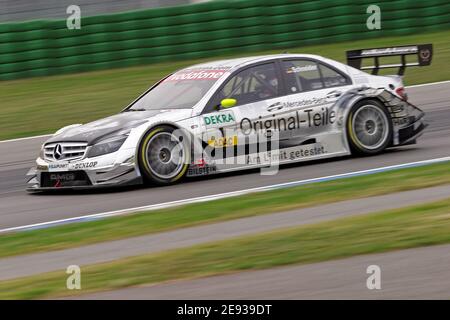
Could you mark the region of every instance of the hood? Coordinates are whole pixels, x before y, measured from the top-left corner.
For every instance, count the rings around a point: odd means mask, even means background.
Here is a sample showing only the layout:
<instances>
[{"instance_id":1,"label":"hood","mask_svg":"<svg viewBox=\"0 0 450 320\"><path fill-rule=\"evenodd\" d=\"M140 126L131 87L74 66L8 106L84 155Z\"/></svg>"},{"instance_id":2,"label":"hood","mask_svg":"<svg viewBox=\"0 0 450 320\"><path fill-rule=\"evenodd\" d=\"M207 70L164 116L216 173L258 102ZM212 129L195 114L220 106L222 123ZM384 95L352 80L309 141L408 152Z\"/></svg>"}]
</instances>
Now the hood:
<instances>
[{"instance_id":1,"label":"hood","mask_svg":"<svg viewBox=\"0 0 450 320\"><path fill-rule=\"evenodd\" d=\"M154 123L164 121L174 122L191 117L192 109L168 109L166 110L132 111L128 112L122 112L118 114L82 125L63 130L60 134L56 134L46 141L46 143L70 141L77 141L87 142L89 146L107 137L128 129L131 129L139 126L145 123Z\"/></svg>"}]
</instances>

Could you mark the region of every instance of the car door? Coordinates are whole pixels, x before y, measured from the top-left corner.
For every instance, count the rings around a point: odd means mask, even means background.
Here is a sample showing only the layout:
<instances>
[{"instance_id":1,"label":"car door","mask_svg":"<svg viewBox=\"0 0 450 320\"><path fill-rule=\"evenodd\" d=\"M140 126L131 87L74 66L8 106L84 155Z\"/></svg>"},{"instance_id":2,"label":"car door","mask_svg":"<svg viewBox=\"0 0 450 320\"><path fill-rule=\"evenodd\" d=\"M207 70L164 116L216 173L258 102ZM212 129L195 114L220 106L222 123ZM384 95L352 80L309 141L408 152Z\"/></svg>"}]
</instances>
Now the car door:
<instances>
[{"instance_id":1,"label":"car door","mask_svg":"<svg viewBox=\"0 0 450 320\"><path fill-rule=\"evenodd\" d=\"M322 148L323 152L332 153L338 150L342 144L341 131L336 129L337 116L336 103L340 96L353 86L349 77L338 70L329 65L317 60L304 58L297 58L295 59L285 59L281 60L280 66L285 88L285 101L284 106L286 115L297 119L298 125L292 128L290 141L280 147L291 147L300 145L315 144L320 144L318 147Z\"/></svg>"},{"instance_id":2,"label":"car door","mask_svg":"<svg viewBox=\"0 0 450 320\"><path fill-rule=\"evenodd\" d=\"M273 148L270 144L260 145L259 141L265 139L270 132L274 129L271 123L281 109L277 108L283 103L282 91L283 93L282 82L276 60L249 66L232 74L219 89L211 100L202 116L204 121L204 131L206 136L203 140L208 142L209 147L214 149L214 156L217 161L220 157L234 160L227 162L228 168L239 167L246 165L258 165L258 161L263 160L256 157L251 158L247 155ZM229 108L220 107L222 99L236 99L236 105Z\"/></svg>"}]
</instances>

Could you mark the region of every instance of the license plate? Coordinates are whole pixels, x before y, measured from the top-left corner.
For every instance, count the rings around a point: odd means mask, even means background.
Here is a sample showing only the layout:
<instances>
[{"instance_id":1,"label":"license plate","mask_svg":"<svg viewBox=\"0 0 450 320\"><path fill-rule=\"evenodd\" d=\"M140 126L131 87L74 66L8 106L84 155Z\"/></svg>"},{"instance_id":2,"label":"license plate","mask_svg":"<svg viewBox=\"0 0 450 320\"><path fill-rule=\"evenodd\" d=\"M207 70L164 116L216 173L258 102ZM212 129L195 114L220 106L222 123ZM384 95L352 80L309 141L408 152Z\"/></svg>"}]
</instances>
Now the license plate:
<instances>
[{"instance_id":1,"label":"license plate","mask_svg":"<svg viewBox=\"0 0 450 320\"><path fill-rule=\"evenodd\" d=\"M71 171L67 172L41 172L41 187L51 187L55 188L59 187L80 186L84 186L91 185L90 181L85 172L81 171Z\"/></svg>"},{"instance_id":2,"label":"license plate","mask_svg":"<svg viewBox=\"0 0 450 320\"><path fill-rule=\"evenodd\" d=\"M51 173L49 176L49 180L55 182L68 182L73 181L77 178L76 177L75 173Z\"/></svg>"}]
</instances>

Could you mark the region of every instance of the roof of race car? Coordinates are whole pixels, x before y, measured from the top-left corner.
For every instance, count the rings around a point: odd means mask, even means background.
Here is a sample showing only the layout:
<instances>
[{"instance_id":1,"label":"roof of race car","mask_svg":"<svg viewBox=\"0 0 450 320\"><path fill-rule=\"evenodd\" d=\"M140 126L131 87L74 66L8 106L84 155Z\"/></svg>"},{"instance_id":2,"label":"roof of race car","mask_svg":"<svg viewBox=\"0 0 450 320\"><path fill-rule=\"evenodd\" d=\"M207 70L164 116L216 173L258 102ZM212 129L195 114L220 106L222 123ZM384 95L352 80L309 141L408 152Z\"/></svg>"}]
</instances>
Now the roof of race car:
<instances>
[{"instance_id":1,"label":"roof of race car","mask_svg":"<svg viewBox=\"0 0 450 320\"><path fill-rule=\"evenodd\" d=\"M203 63L191 66L184 69L184 70L189 69L234 69L251 63L273 59L282 58L297 58L301 57L308 58L317 58L326 59L317 55L301 54L274 54L272 55L253 56L238 58L231 59L212 61Z\"/></svg>"}]
</instances>

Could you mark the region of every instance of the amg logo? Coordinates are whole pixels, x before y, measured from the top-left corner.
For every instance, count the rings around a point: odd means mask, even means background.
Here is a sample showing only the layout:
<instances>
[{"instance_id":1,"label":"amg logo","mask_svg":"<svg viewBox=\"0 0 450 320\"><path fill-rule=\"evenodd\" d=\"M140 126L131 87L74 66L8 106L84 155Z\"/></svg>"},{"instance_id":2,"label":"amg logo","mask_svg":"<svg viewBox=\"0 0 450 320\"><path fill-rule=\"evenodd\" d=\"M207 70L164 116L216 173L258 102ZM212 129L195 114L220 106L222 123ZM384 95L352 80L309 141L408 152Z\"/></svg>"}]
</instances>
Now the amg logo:
<instances>
[{"instance_id":1,"label":"amg logo","mask_svg":"<svg viewBox=\"0 0 450 320\"><path fill-rule=\"evenodd\" d=\"M51 180L67 181L71 181L75 180L75 175L72 173L67 173L63 174L53 173L55 174L51 174L50 177Z\"/></svg>"}]
</instances>

